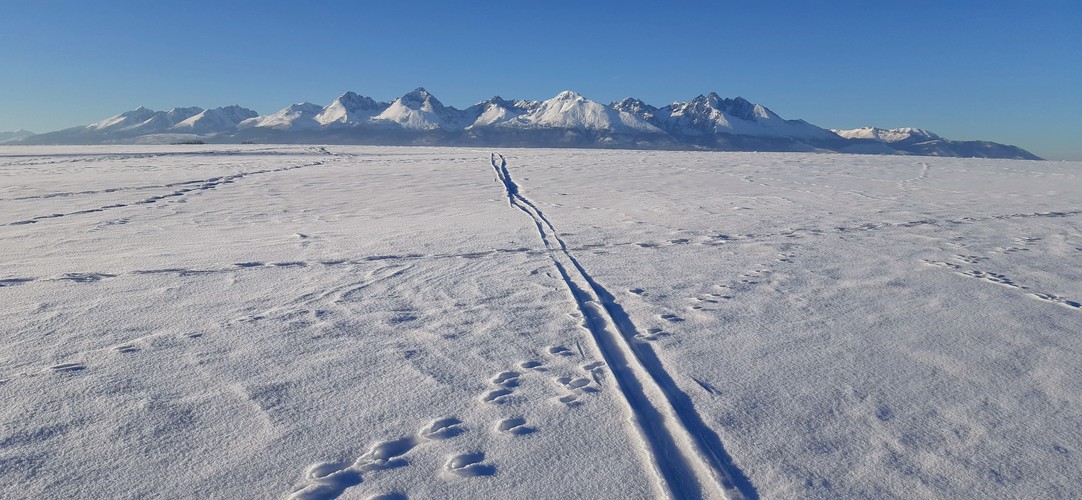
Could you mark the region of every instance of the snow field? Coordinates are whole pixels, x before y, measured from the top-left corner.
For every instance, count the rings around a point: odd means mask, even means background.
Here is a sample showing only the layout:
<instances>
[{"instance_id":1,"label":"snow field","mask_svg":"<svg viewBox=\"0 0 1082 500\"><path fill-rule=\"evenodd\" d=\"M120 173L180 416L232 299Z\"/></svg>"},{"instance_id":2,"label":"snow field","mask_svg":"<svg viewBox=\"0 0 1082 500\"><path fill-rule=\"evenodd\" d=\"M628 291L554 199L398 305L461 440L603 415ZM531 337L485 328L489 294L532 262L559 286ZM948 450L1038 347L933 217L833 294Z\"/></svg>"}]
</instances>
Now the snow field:
<instances>
[{"instance_id":1,"label":"snow field","mask_svg":"<svg viewBox=\"0 0 1082 500\"><path fill-rule=\"evenodd\" d=\"M1072 264L1082 253L1077 164L841 155L551 150L287 146L96 147L0 148L0 389L8 403L0 411L0 496L309 498L746 497L1078 497L1082 375L1079 371L1082 271Z\"/></svg>"}]
</instances>

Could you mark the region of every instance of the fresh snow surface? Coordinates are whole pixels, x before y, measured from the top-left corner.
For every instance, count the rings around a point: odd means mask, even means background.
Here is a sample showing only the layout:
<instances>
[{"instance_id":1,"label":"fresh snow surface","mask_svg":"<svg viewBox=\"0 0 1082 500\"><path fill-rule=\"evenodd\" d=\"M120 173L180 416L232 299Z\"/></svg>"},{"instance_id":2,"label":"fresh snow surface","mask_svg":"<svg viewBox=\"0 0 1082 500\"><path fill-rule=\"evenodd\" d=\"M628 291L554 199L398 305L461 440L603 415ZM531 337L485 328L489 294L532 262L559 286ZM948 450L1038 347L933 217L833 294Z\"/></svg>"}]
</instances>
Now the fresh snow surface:
<instances>
[{"instance_id":1,"label":"fresh snow surface","mask_svg":"<svg viewBox=\"0 0 1082 500\"><path fill-rule=\"evenodd\" d=\"M0 147L0 482L0 498L608 498L1077 498L1082 497L1082 200L1080 163L832 155L626 151L300 146Z\"/></svg>"}]
</instances>

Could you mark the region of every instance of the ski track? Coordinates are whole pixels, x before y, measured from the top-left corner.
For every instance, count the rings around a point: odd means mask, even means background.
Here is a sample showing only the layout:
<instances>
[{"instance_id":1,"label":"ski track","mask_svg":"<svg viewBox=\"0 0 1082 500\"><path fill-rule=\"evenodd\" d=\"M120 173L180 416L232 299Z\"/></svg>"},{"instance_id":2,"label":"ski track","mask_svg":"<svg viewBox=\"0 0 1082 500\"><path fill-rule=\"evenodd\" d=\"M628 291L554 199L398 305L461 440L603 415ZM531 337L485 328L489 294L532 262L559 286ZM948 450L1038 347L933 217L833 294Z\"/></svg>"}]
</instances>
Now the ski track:
<instances>
[{"instance_id":1,"label":"ski track","mask_svg":"<svg viewBox=\"0 0 1082 500\"><path fill-rule=\"evenodd\" d=\"M411 269L413 265L390 264L373 269L369 269L361 281L353 281L318 292L302 295L291 303L260 311L253 311L228 321L223 326L236 322L257 322L267 320L292 320L301 315L305 314L318 319L324 312L318 308L327 303L334 305L359 301L356 297L359 293L376 284L399 277ZM151 332L113 344L66 353L66 358L100 360L103 353L114 351L126 354L143 350L145 344L153 344L154 339L170 336L170 334ZM108 275L81 273L70 273L63 279L79 283L94 283L108 278ZM42 369L32 369L0 374L0 383L41 375ZM187 339L199 339L204 337L206 330L182 333L178 338ZM67 363L56 366L79 365L78 371L88 367L83 363ZM62 370L51 365L51 371L75 371L66 369ZM5 286L4 280L0 280L0 286ZM208 273L188 274L201 275Z\"/></svg>"},{"instance_id":2,"label":"ski track","mask_svg":"<svg viewBox=\"0 0 1082 500\"><path fill-rule=\"evenodd\" d=\"M636 341L638 333L630 317L607 290L595 281L570 251L553 224L533 202L521 194L519 186L512 180L505 157L494 154L489 157L492 167L505 189L510 206L523 212L532 219L555 267L559 273L584 320L584 325L591 335L595 349L609 366L619 391L632 414L631 424L647 455L643 457L657 475L659 493L670 498L758 498L757 492L726 452L718 436L695 410L690 398L678 386L650 346Z\"/></svg>"},{"instance_id":3,"label":"ski track","mask_svg":"<svg viewBox=\"0 0 1082 500\"><path fill-rule=\"evenodd\" d=\"M729 234L719 233L656 241L629 241L598 244L585 244L570 248L560 241L561 248L569 252L588 251L634 247L649 250L681 245L714 246L761 242L781 238L794 239L831 234L851 234L900 228L904 229L922 226L948 227L954 225L1017 219L1074 217L1082 214L1082 210L1006 214L978 217L965 217L954 219L923 219L904 222L871 222L853 226L837 226L829 228L790 228L779 232ZM74 282L86 282L99 280L82 280L71 277L81 275L97 275L102 278L112 278L135 275L158 274L171 274L186 276L233 272L238 268L245 268L330 266L342 264L353 265L382 260L465 259L489 258L506 254L520 253L538 255L545 252L534 248L519 247L515 248L501 248L453 254L398 254L376 255L353 258L324 259L312 261L268 262L256 260L236 263L231 266L208 269L172 268L127 271L71 273L50 277L12 277L0 278L0 288L41 281L67 280ZM100 209L79 211L72 214L88 213L110 208L118 208L126 205L112 205ZM1020 249L1012 247L1002 249L1002 253L1009 253ZM55 218L62 215L52 215L45 218ZM18 225L21 223L11 223L5 225ZM547 236L542 236L543 242L547 240Z\"/></svg>"},{"instance_id":4,"label":"ski track","mask_svg":"<svg viewBox=\"0 0 1082 500\"><path fill-rule=\"evenodd\" d=\"M6 223L5 226L17 226L37 223L44 220L104 212L108 210L123 208L132 206L147 205L172 198L180 197L193 193L215 189L221 186L231 184L247 177L283 172L305 168L324 165L325 161L316 161L297 165L277 168L248 171L206 179L167 184L160 186L167 188L186 186L171 192L152 196L132 202L110 204L95 208L69 212L40 215L17 221ZM132 188L114 188L101 191L91 191L76 193L56 193L27 198L46 198L80 194L88 194L100 192L115 192L127 189L142 189L150 187L134 187ZM330 155L326 150L322 148L323 153Z\"/></svg>"},{"instance_id":5,"label":"ski track","mask_svg":"<svg viewBox=\"0 0 1082 500\"><path fill-rule=\"evenodd\" d=\"M254 260L238 262L220 267L199 269L180 267L104 272L69 272L55 275L38 277L20 277L0 278L0 289L33 283L48 282L92 283L108 279L127 278L151 275L173 275L179 277L188 277L235 273L241 271L253 271L281 269L347 266L362 266L377 262L408 262L426 260L469 259L467 260L496 257L511 254L540 255L544 252L528 248L507 248L476 252L439 254L418 254L374 255L355 258L336 258L315 260L271 261Z\"/></svg>"},{"instance_id":6,"label":"ski track","mask_svg":"<svg viewBox=\"0 0 1082 500\"><path fill-rule=\"evenodd\" d=\"M96 153L84 152L68 154L4 154L3 158L26 158L22 160L0 164L0 167L54 165L64 163L95 163L99 162L138 159L152 159L165 157L196 156L218 157L223 156L296 156L297 152L274 147L268 148L240 149L232 149L201 151L186 151L120 154L114 153ZM314 154L333 155L324 147L314 146L305 148L308 153Z\"/></svg>"}]
</instances>

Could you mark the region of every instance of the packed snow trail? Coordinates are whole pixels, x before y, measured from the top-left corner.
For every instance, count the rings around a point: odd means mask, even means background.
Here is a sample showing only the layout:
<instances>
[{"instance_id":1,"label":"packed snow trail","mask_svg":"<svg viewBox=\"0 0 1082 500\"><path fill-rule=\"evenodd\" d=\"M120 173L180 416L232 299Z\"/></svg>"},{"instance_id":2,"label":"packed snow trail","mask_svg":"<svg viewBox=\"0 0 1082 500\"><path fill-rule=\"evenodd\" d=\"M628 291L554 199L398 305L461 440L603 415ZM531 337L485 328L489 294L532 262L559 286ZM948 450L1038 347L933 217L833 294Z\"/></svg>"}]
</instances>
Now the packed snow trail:
<instances>
[{"instance_id":1,"label":"packed snow trail","mask_svg":"<svg viewBox=\"0 0 1082 500\"><path fill-rule=\"evenodd\" d=\"M493 169L504 186L510 205L531 217L552 260L583 316L585 326L590 332L597 350L611 369L619 390L631 411L631 423L646 452L645 458L657 475L657 487L663 495L672 498L757 498L756 490L727 454L717 434L705 424L687 395L680 389L649 346L639 344L634 339L637 332L631 319L610 293L594 280L573 255L552 224L535 204L521 194L518 185L512 180L504 156L493 154L490 158Z\"/></svg>"}]
</instances>

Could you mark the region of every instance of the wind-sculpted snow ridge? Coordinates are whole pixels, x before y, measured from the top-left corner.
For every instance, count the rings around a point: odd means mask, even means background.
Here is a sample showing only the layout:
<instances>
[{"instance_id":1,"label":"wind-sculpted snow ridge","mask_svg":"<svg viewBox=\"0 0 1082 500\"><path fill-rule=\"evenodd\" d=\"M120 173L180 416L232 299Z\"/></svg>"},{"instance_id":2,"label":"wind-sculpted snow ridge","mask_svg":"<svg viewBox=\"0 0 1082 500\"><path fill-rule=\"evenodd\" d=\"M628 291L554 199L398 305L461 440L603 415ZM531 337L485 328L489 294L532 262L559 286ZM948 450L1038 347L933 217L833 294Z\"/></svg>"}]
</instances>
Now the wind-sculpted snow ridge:
<instances>
[{"instance_id":1,"label":"wind-sculpted snow ridge","mask_svg":"<svg viewBox=\"0 0 1082 500\"><path fill-rule=\"evenodd\" d=\"M509 204L529 216L533 221L552 261L574 301L592 338L594 347L611 369L619 389L632 414L631 425L646 451L645 458L657 474L657 486L662 496L681 499L708 498L750 499L758 497L755 489L726 452L716 433L703 422L688 397L677 385L650 347L638 341L639 333L629 316L610 293L592 278L570 251L553 224L536 205L523 195L511 176L504 156L492 154L490 158L493 169L504 186Z\"/></svg>"},{"instance_id":2,"label":"wind-sculpted snow ridge","mask_svg":"<svg viewBox=\"0 0 1082 500\"><path fill-rule=\"evenodd\" d=\"M741 97L723 98L713 92L659 108L630 97L607 105L567 90L547 100L505 100L497 96L461 110L444 104L422 87L387 103L348 91L326 106L307 103L293 104L271 115L259 116L253 111L236 106L204 110L200 108L176 108L163 112L141 107L89 125L36 135L0 135L0 141L19 144L98 144L121 143L157 144L200 141L216 143L327 143L336 144L543 147L802 152L830 152L1026 159L1041 159L1021 148L984 141L952 141L921 129L884 129L828 130L802 120L786 120L762 104L755 104Z\"/></svg>"}]
</instances>

